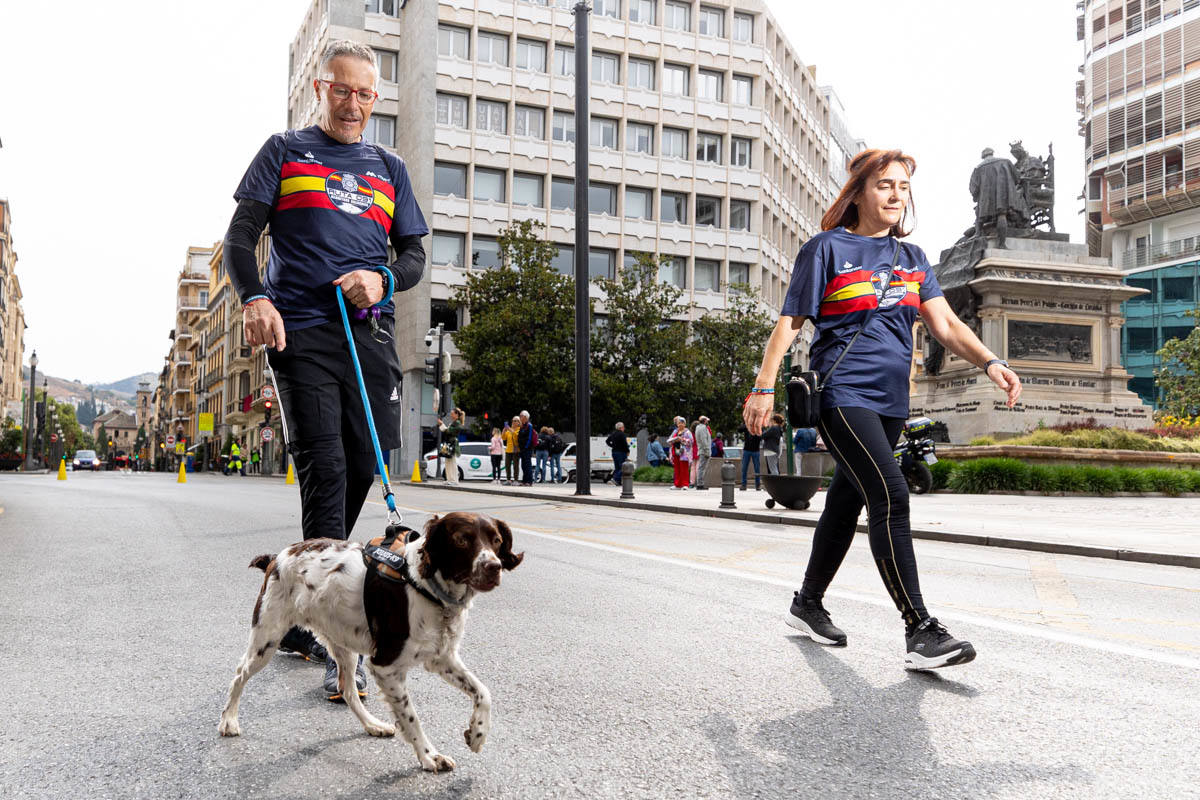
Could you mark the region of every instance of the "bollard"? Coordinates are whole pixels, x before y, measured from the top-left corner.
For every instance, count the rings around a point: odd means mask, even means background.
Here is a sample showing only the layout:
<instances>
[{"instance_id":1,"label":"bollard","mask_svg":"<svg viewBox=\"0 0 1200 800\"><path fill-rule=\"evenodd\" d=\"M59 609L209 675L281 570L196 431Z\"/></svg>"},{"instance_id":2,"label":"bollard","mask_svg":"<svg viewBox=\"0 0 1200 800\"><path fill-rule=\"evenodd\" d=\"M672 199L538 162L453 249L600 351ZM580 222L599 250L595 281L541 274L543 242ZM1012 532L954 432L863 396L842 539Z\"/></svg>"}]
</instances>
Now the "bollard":
<instances>
[{"instance_id":1,"label":"bollard","mask_svg":"<svg viewBox=\"0 0 1200 800\"><path fill-rule=\"evenodd\" d=\"M721 488L722 492L721 501L719 508L724 509L732 509L736 508L735 497L735 485L737 470L736 465L728 460L722 463L720 471L721 475Z\"/></svg>"},{"instance_id":2,"label":"bollard","mask_svg":"<svg viewBox=\"0 0 1200 800\"><path fill-rule=\"evenodd\" d=\"M633 486L633 480L634 466L631 461L627 460L622 463L621 472L621 481L622 491L619 499L634 499Z\"/></svg>"}]
</instances>

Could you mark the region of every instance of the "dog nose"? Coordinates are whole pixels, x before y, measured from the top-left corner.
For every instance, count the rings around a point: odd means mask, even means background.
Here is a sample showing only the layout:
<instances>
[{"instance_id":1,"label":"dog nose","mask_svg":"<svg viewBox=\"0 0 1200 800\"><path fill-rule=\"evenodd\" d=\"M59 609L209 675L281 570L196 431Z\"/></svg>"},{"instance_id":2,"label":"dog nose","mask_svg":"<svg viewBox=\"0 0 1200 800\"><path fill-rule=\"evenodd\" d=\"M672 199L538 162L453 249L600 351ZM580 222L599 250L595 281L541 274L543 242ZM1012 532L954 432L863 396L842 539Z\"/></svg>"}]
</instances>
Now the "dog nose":
<instances>
[{"instance_id":1,"label":"dog nose","mask_svg":"<svg viewBox=\"0 0 1200 800\"><path fill-rule=\"evenodd\" d=\"M484 574L489 578L494 578L500 575L501 569L501 565L499 561L488 561L483 566Z\"/></svg>"}]
</instances>

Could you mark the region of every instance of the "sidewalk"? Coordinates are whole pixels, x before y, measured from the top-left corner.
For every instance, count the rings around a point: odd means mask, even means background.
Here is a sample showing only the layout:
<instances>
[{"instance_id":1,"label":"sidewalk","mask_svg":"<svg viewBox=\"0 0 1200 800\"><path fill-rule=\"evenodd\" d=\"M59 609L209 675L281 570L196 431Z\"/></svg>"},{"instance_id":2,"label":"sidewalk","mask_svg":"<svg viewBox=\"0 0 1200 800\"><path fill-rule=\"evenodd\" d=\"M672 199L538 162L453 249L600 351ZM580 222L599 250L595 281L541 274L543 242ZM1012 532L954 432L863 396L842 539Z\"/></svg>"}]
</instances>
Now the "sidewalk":
<instances>
[{"instance_id":1,"label":"sidewalk","mask_svg":"<svg viewBox=\"0 0 1200 800\"><path fill-rule=\"evenodd\" d=\"M1200 497L1057 497L1001 494L967 495L936 493L911 497L910 510L913 538L1200 568ZM412 486L641 509L651 511L717 517L747 521L814 527L824 506L825 491L815 494L807 511L765 508L766 491L735 491L736 510L719 509L722 493L719 486L703 491L672 491L667 485L634 484L635 500L620 500L620 488L592 480L590 496L575 496L575 484L511 486L474 481L451 486L435 479ZM864 515L858 531L867 531Z\"/></svg>"}]
</instances>

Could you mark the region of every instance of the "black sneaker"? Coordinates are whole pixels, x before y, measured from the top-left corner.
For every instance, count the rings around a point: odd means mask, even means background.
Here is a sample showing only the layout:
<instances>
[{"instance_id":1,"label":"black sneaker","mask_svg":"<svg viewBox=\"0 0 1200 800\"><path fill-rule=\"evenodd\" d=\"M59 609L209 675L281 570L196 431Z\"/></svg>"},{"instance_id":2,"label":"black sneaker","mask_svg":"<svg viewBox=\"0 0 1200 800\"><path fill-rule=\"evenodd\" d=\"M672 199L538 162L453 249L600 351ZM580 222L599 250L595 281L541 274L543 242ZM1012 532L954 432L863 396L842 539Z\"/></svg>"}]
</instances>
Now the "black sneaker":
<instances>
[{"instance_id":1,"label":"black sneaker","mask_svg":"<svg viewBox=\"0 0 1200 800\"><path fill-rule=\"evenodd\" d=\"M328 657L326 650L309 630L293 626L283 637L279 647L280 651L302 657L311 662L318 663L325 663Z\"/></svg>"},{"instance_id":2,"label":"black sneaker","mask_svg":"<svg viewBox=\"0 0 1200 800\"><path fill-rule=\"evenodd\" d=\"M786 621L788 625L808 636L817 643L835 646L845 646L847 642L846 634L832 623L829 614L820 601L802 598L799 592L795 593Z\"/></svg>"},{"instance_id":3,"label":"black sneaker","mask_svg":"<svg viewBox=\"0 0 1200 800\"><path fill-rule=\"evenodd\" d=\"M925 670L967 663L975 659L976 653L970 642L955 639L935 618L931 617L922 621L906 636L907 652L904 668L912 670Z\"/></svg>"},{"instance_id":4,"label":"black sneaker","mask_svg":"<svg viewBox=\"0 0 1200 800\"><path fill-rule=\"evenodd\" d=\"M326 663L326 670L323 685L328 700L332 702L345 702L338 687L338 667L332 657L328 657ZM366 685L366 676L363 664L363 658L360 654L355 671L355 683L358 694L362 698L367 698Z\"/></svg>"}]
</instances>

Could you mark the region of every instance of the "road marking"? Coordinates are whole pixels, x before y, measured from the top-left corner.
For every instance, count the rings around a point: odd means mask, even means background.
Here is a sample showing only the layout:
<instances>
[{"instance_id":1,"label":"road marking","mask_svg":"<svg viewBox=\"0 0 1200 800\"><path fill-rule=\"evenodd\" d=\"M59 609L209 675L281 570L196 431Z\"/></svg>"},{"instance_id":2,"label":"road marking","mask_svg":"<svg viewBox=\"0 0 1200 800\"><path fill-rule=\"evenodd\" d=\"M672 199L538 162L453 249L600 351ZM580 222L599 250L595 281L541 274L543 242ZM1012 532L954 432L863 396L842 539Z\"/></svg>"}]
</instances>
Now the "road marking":
<instances>
[{"instance_id":1,"label":"road marking","mask_svg":"<svg viewBox=\"0 0 1200 800\"><path fill-rule=\"evenodd\" d=\"M1048 555L1032 555L1028 557L1031 581L1042 607L1041 614L1047 624L1082 633L1092 631L1086 614L1081 613L1077 599L1071 591L1066 579L1058 569L1055 559Z\"/></svg>"},{"instance_id":2,"label":"road marking","mask_svg":"<svg viewBox=\"0 0 1200 800\"><path fill-rule=\"evenodd\" d=\"M1065 631L1033 627L962 611L949 610L938 613L940 617L996 630L1150 661L1200 670L1200 659L1160 652L1102 640ZM662 563L689 568L735 578L791 589L795 589L795 581L758 574L674 555L640 551L636 548L591 541L578 537L538 531L523 527L510 526L514 532ZM825 594L892 610L894 606L890 600L847 590L829 588ZM441 513L436 511L398 504L398 508L424 514ZM375 501L367 501L377 505L384 505Z\"/></svg>"}]
</instances>

